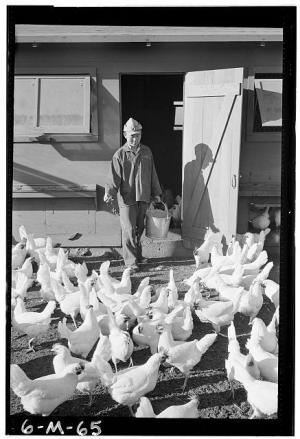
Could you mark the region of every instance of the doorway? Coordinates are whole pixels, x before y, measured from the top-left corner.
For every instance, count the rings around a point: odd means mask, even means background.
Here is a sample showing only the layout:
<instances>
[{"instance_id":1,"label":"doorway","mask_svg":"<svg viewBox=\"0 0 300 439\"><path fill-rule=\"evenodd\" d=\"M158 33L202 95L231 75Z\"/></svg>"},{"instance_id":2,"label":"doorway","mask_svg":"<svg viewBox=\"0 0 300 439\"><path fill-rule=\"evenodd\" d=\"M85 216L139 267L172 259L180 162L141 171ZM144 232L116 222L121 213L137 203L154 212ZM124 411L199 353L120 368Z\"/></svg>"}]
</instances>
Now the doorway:
<instances>
[{"instance_id":1,"label":"doorway","mask_svg":"<svg viewBox=\"0 0 300 439\"><path fill-rule=\"evenodd\" d=\"M143 127L142 136L142 143L150 147L152 151L158 176L161 184L164 189L170 189L174 197L181 195L182 189L182 130L174 130L175 120L175 109L174 102L183 101L183 86L184 74L121 74L121 121L122 123L121 130L128 119L132 117L141 123Z\"/></svg>"}]
</instances>

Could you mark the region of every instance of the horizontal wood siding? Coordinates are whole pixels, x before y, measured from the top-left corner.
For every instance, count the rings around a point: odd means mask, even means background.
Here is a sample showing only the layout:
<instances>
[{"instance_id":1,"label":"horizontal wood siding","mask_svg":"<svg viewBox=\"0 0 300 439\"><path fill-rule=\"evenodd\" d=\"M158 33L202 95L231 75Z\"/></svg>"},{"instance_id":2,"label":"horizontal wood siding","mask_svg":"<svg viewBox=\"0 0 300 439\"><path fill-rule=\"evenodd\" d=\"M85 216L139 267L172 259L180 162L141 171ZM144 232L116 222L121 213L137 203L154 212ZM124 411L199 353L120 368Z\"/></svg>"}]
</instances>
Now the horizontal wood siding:
<instances>
[{"instance_id":1,"label":"horizontal wood siding","mask_svg":"<svg viewBox=\"0 0 300 439\"><path fill-rule=\"evenodd\" d=\"M95 247L102 246L106 247L113 246L120 247L121 239L121 233L119 223L119 217L108 211L96 211L94 200L90 198L86 199L80 198L58 199L40 198L30 199L18 198L13 200L13 210L12 233L15 240L19 240L18 228L22 223L28 232L32 233L36 236L53 236L55 240L60 242L63 238L67 242L68 238L77 233L83 236L83 240L70 241L69 244L73 246L82 246L81 241L85 244L88 241L90 245Z\"/></svg>"},{"instance_id":2,"label":"horizontal wood siding","mask_svg":"<svg viewBox=\"0 0 300 439\"><path fill-rule=\"evenodd\" d=\"M46 233L49 234L68 233L72 234L78 232L82 234L94 234L96 230L95 217L95 207L92 199L82 199L74 202L74 199L52 199L47 201L46 214Z\"/></svg>"},{"instance_id":3,"label":"horizontal wood siding","mask_svg":"<svg viewBox=\"0 0 300 439\"><path fill-rule=\"evenodd\" d=\"M13 208L12 228L12 232L13 236L16 240L20 239L18 231L19 226L23 224L30 234L32 232L37 236L46 236L46 199L34 199L29 202L25 199L14 199L12 204Z\"/></svg>"}]
</instances>

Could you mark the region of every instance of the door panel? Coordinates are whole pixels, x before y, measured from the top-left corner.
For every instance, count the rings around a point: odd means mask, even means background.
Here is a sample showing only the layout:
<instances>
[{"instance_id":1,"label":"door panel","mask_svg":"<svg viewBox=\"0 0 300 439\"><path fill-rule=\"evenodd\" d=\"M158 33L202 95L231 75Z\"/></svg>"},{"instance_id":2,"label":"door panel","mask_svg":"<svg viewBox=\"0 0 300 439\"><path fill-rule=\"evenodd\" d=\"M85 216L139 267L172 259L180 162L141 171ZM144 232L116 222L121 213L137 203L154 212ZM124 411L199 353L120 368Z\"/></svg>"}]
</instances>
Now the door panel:
<instances>
[{"instance_id":1,"label":"door panel","mask_svg":"<svg viewBox=\"0 0 300 439\"><path fill-rule=\"evenodd\" d=\"M69 198L63 199L51 199L47 200L46 213L46 233L51 235L60 234L72 234L78 232L82 234L95 234L96 230L95 221L95 209L94 200L89 198Z\"/></svg>"},{"instance_id":2,"label":"door panel","mask_svg":"<svg viewBox=\"0 0 300 439\"><path fill-rule=\"evenodd\" d=\"M183 165L183 239L186 247L192 247L201 243L208 227L215 231L220 230L228 241L236 231L237 203L241 123L243 68L216 71L194 72L188 73L185 78L184 101Z\"/></svg>"}]
</instances>

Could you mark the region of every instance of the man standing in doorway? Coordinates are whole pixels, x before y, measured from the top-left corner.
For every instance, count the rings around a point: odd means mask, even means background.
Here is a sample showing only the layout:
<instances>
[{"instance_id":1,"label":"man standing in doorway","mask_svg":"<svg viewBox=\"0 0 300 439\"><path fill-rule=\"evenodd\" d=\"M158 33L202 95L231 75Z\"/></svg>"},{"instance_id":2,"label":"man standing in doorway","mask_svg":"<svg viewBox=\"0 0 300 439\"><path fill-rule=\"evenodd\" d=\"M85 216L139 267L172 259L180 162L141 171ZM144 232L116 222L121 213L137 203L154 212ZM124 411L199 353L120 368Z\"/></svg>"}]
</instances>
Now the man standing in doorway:
<instances>
[{"instance_id":1,"label":"man standing in doorway","mask_svg":"<svg viewBox=\"0 0 300 439\"><path fill-rule=\"evenodd\" d=\"M110 202L117 195L120 212L120 220L122 231L122 238L123 254L125 265L131 267L134 272L139 270L139 263L146 261L142 256L141 237L144 230L145 214L151 200L160 201L161 189L150 148L140 143L142 131L142 125L131 117L124 126L123 133L127 141L113 156L110 167L108 179L105 189L104 202Z\"/></svg>"}]
</instances>

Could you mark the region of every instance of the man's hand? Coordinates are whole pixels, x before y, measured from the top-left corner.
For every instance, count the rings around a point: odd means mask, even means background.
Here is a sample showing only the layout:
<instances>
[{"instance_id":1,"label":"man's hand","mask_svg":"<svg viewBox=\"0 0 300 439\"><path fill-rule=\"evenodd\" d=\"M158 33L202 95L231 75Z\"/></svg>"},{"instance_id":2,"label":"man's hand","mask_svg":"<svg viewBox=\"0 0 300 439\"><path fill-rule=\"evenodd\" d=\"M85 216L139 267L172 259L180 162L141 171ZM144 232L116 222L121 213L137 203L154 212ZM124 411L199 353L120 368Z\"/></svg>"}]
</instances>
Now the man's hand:
<instances>
[{"instance_id":1,"label":"man's hand","mask_svg":"<svg viewBox=\"0 0 300 439\"><path fill-rule=\"evenodd\" d=\"M104 202L108 203L112 201L113 199L114 198L110 195L105 193L104 198L103 197Z\"/></svg>"}]
</instances>

